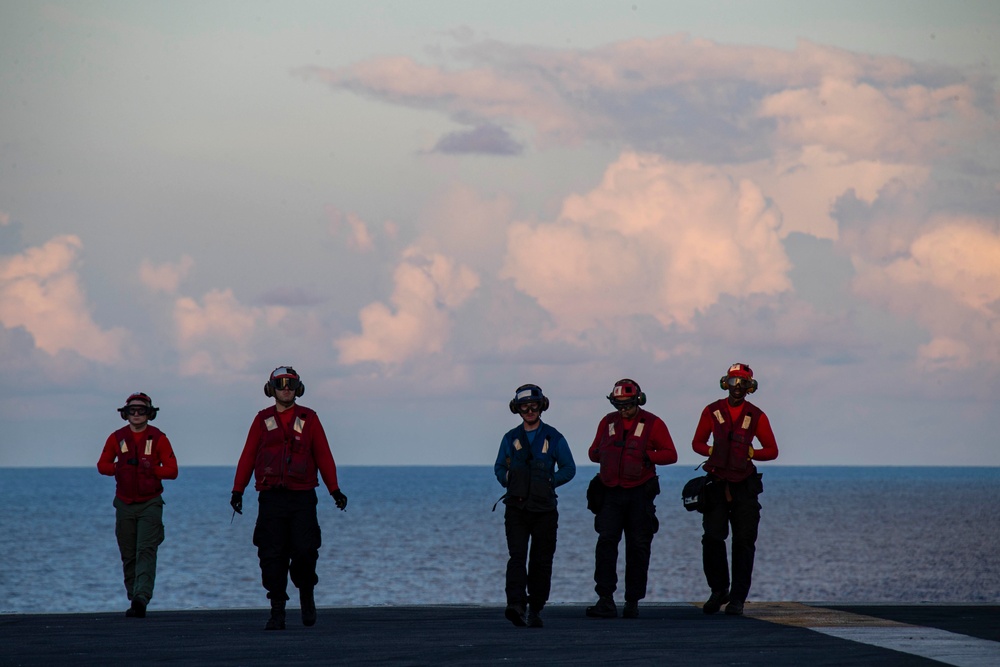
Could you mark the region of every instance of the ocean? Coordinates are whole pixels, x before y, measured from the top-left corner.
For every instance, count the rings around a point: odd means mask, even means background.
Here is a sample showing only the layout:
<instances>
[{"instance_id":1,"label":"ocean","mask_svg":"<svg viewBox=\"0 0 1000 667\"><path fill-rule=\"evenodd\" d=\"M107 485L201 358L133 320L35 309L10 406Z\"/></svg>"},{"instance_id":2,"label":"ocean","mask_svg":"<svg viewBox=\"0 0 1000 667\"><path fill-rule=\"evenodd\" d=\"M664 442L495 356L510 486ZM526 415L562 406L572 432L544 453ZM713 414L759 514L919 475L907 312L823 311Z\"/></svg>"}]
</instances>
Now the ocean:
<instances>
[{"instance_id":1,"label":"ocean","mask_svg":"<svg viewBox=\"0 0 1000 667\"><path fill-rule=\"evenodd\" d=\"M1000 603L1000 468L923 468L793 467L763 464L762 512L751 600L860 603ZM319 515L323 534L316 599L319 606L503 604L506 555L502 504L490 511L502 491L489 467L343 467L338 469L341 486L350 499L347 512L339 512L321 486ZM6 468L0 472L0 613L120 611L128 608L114 533L114 480L90 468ZM182 467L178 480L164 482L166 540L160 547L152 610L266 607L252 535L257 495L249 488L243 515L232 516L229 500L234 470L229 467ZM653 542L646 602L704 601L708 593L701 567L700 514L684 511L679 496L685 481L698 474L689 465L660 468L661 492L656 504L661 527ZM574 480L559 489L559 529L550 603L592 604L595 534L584 496L595 467L581 465ZM619 579L623 581L624 543L619 551Z\"/></svg>"}]
</instances>

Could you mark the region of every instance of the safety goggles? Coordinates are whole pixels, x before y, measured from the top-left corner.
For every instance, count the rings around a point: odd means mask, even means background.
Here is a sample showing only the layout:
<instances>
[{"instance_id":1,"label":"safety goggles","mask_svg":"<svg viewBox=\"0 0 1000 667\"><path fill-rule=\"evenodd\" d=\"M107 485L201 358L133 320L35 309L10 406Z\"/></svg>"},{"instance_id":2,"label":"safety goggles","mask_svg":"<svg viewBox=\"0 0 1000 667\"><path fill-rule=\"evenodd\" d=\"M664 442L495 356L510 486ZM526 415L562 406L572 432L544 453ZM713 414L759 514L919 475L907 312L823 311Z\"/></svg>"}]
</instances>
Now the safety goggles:
<instances>
[{"instance_id":1,"label":"safety goggles","mask_svg":"<svg viewBox=\"0 0 1000 667\"><path fill-rule=\"evenodd\" d=\"M132 406L127 408L127 414L131 416L147 416L149 411L147 407L141 406Z\"/></svg>"},{"instance_id":2,"label":"safety goggles","mask_svg":"<svg viewBox=\"0 0 1000 667\"><path fill-rule=\"evenodd\" d=\"M522 403L517 406L518 411L522 414L533 413L538 413L540 409L540 404L537 402L525 402L527 403Z\"/></svg>"},{"instance_id":3,"label":"safety goggles","mask_svg":"<svg viewBox=\"0 0 1000 667\"><path fill-rule=\"evenodd\" d=\"M299 379L294 377L285 376L283 377L275 377L270 380L270 383L273 388L277 390L297 390L301 384Z\"/></svg>"},{"instance_id":4,"label":"safety goggles","mask_svg":"<svg viewBox=\"0 0 1000 667\"><path fill-rule=\"evenodd\" d=\"M749 389L752 383L752 381L746 378L736 376L732 376L727 378L726 383L729 388L740 388Z\"/></svg>"}]
</instances>

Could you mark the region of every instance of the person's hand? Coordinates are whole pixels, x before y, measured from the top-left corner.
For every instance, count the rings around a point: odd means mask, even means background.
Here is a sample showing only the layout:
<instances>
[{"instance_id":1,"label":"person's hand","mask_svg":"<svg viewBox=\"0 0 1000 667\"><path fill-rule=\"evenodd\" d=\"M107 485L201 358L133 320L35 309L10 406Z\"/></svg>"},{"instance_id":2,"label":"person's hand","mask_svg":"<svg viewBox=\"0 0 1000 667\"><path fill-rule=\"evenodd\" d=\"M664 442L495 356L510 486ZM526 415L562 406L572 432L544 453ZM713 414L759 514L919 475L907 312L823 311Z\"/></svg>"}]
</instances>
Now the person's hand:
<instances>
[{"instance_id":1,"label":"person's hand","mask_svg":"<svg viewBox=\"0 0 1000 667\"><path fill-rule=\"evenodd\" d=\"M338 489L331 492L331 494L337 507L341 510L345 510L347 505L348 500L346 496Z\"/></svg>"},{"instance_id":2,"label":"person's hand","mask_svg":"<svg viewBox=\"0 0 1000 667\"><path fill-rule=\"evenodd\" d=\"M230 504L235 512L242 515L243 501L243 493L239 491L233 491L232 494Z\"/></svg>"},{"instance_id":3,"label":"person's hand","mask_svg":"<svg viewBox=\"0 0 1000 667\"><path fill-rule=\"evenodd\" d=\"M709 451L709 455L710 457L713 451L714 445L709 445L708 449Z\"/></svg>"},{"instance_id":4,"label":"person's hand","mask_svg":"<svg viewBox=\"0 0 1000 667\"><path fill-rule=\"evenodd\" d=\"M747 456L748 460L752 460L754 456L754 451L755 451L753 447L749 447Z\"/></svg>"}]
</instances>

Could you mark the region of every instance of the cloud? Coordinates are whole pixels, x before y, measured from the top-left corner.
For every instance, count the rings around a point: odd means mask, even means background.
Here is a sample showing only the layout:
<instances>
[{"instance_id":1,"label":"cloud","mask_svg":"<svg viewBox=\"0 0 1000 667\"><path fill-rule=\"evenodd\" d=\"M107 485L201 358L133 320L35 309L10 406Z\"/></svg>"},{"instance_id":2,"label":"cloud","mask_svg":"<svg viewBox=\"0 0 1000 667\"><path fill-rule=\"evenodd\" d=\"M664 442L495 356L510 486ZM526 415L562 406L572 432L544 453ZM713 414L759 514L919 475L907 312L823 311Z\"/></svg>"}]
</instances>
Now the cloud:
<instances>
[{"instance_id":1,"label":"cloud","mask_svg":"<svg viewBox=\"0 0 1000 667\"><path fill-rule=\"evenodd\" d=\"M253 344L258 331L280 325L287 311L279 307L243 307L229 289L216 289L205 294L201 303L190 297L183 297L176 300L174 308L174 317L178 350L181 356L178 372L181 376L204 375L246 370L256 358Z\"/></svg>"},{"instance_id":2,"label":"cloud","mask_svg":"<svg viewBox=\"0 0 1000 667\"><path fill-rule=\"evenodd\" d=\"M523 148L504 128L491 124L484 124L467 131L449 133L439 139L431 152L447 154L479 154L502 155L518 155L523 152Z\"/></svg>"},{"instance_id":3,"label":"cloud","mask_svg":"<svg viewBox=\"0 0 1000 667\"><path fill-rule=\"evenodd\" d=\"M450 336L451 326L451 312L462 304L479 287L479 278L472 270L441 254L427 253L415 246L405 251L394 275L394 290L390 299L392 308L380 302L371 303L360 310L361 334L343 336L335 341L341 363L350 365L370 361L386 364L398 364L413 358L442 352Z\"/></svg>"},{"instance_id":4,"label":"cloud","mask_svg":"<svg viewBox=\"0 0 1000 667\"><path fill-rule=\"evenodd\" d=\"M368 224L354 212L344 212L333 206L326 206L326 212L331 221L331 234L337 235L342 225L348 229L348 246L354 250L364 253L371 252L375 248L374 240L370 232ZM395 232L394 226L390 223L386 224L386 234L391 238Z\"/></svg>"},{"instance_id":5,"label":"cloud","mask_svg":"<svg viewBox=\"0 0 1000 667\"><path fill-rule=\"evenodd\" d=\"M185 253L178 262L155 265L147 259L143 260L140 266L140 279L142 283L155 292L163 292L167 294L175 294L181 281L186 278L194 264L193 258Z\"/></svg>"},{"instance_id":6,"label":"cloud","mask_svg":"<svg viewBox=\"0 0 1000 667\"><path fill-rule=\"evenodd\" d=\"M778 236L780 215L766 200L759 188L749 180L736 181L712 166L675 164L653 155L625 153L607 169L600 185L589 193L567 197L557 221L536 225L516 223L509 230L506 262L501 273L549 312L561 333L570 335L600 324L608 325L633 316L653 316L662 326L689 325L694 315L711 307L723 295L776 294L791 288L787 274L791 266Z\"/></svg>"},{"instance_id":7,"label":"cloud","mask_svg":"<svg viewBox=\"0 0 1000 667\"><path fill-rule=\"evenodd\" d=\"M993 87L955 68L918 64L894 57L864 55L802 41L793 50L725 45L679 34L660 38L627 40L594 49L562 50L486 41L465 44L443 54L448 64L427 64L405 57L374 58L342 68L302 67L295 72L305 78L397 105L437 111L464 125L478 127L524 125L532 129L537 146L574 145L585 141L612 142L681 159L713 163L755 160L790 146L817 145L855 160L921 161L948 151L955 141L990 135L996 116L991 95L978 90ZM456 144L475 137L476 131L443 138L438 146Z\"/></svg>"},{"instance_id":8,"label":"cloud","mask_svg":"<svg viewBox=\"0 0 1000 667\"><path fill-rule=\"evenodd\" d=\"M127 331L121 328L103 329L92 319L87 303L87 298L76 270L83 247L82 241L75 235L63 235L52 239L41 246L33 247L17 255L0 258L0 322L7 328L22 327L31 334L37 347L50 355L65 351L72 351L89 360L109 364L120 362L129 338Z\"/></svg>"},{"instance_id":9,"label":"cloud","mask_svg":"<svg viewBox=\"0 0 1000 667\"><path fill-rule=\"evenodd\" d=\"M9 213L0 210L0 226L7 226L10 222L10 217Z\"/></svg>"},{"instance_id":10,"label":"cloud","mask_svg":"<svg viewBox=\"0 0 1000 667\"><path fill-rule=\"evenodd\" d=\"M916 235L905 252L887 261L877 263L856 255L857 276L854 289L861 295L888 308L892 312L914 318L932 335L932 341L919 349L919 359L930 367L966 368L979 362L1000 363L1000 230L995 221L955 216L938 216L928 229Z\"/></svg>"}]
</instances>

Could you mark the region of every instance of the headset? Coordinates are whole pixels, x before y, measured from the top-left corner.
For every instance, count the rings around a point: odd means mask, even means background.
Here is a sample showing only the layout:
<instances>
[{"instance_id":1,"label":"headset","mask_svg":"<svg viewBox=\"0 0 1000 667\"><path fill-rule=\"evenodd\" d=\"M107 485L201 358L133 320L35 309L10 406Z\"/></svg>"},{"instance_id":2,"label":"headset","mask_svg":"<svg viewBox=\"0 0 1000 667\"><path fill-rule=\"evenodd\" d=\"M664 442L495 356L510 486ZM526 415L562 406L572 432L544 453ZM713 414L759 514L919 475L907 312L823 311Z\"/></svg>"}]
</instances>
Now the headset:
<instances>
[{"instance_id":1,"label":"headset","mask_svg":"<svg viewBox=\"0 0 1000 667\"><path fill-rule=\"evenodd\" d=\"M720 388L725 391L729 391L728 381L734 371L740 371L749 374L750 378L741 378L748 381L747 393L752 394L757 390L758 386L757 380L753 378L753 371L747 364L739 363L734 363L726 374L720 378Z\"/></svg>"},{"instance_id":2,"label":"headset","mask_svg":"<svg viewBox=\"0 0 1000 667\"><path fill-rule=\"evenodd\" d=\"M546 411L549 407L550 403L548 398L544 396L542 389L536 385L532 384L525 384L517 388L515 392L515 396L509 403L509 408L512 414L519 414L518 405L522 403L534 402L538 402L540 406L540 412Z\"/></svg>"},{"instance_id":3,"label":"headset","mask_svg":"<svg viewBox=\"0 0 1000 667\"><path fill-rule=\"evenodd\" d=\"M617 409L621 406L623 407L633 403L638 406L642 406L646 404L647 398L636 381L625 378L615 383L612 393L606 397Z\"/></svg>"},{"instance_id":4,"label":"headset","mask_svg":"<svg viewBox=\"0 0 1000 667\"><path fill-rule=\"evenodd\" d=\"M272 384L276 375L289 375L294 376L298 383L295 389L295 397L303 397L305 388L298 373L290 366L279 366L272 371L268 381L264 386L264 393L266 397L271 398L275 397L275 388Z\"/></svg>"},{"instance_id":5,"label":"headset","mask_svg":"<svg viewBox=\"0 0 1000 667\"><path fill-rule=\"evenodd\" d=\"M159 408L153 406L151 398L143 392L135 392L128 397L124 406L117 409L122 419L127 421L129 417L128 410L131 407L129 403L134 400L140 400L146 403L147 416L147 421L151 421L155 419L158 412Z\"/></svg>"}]
</instances>

